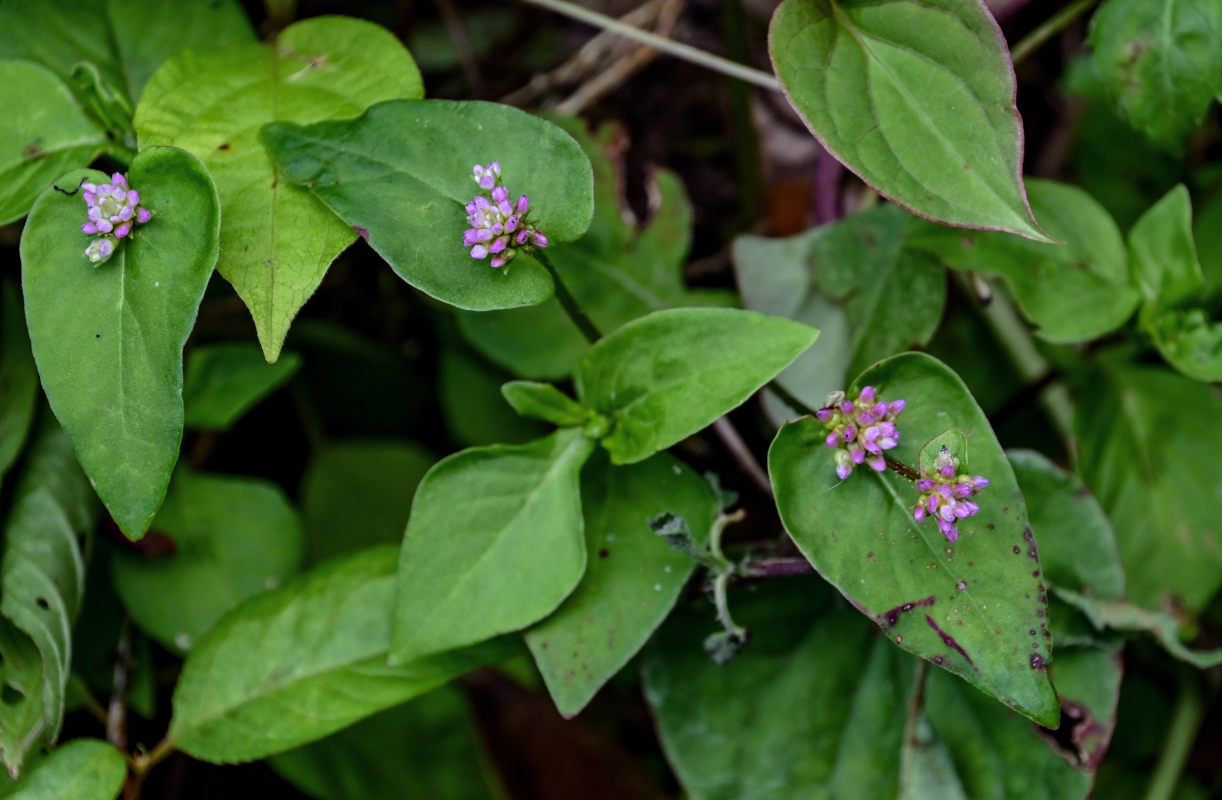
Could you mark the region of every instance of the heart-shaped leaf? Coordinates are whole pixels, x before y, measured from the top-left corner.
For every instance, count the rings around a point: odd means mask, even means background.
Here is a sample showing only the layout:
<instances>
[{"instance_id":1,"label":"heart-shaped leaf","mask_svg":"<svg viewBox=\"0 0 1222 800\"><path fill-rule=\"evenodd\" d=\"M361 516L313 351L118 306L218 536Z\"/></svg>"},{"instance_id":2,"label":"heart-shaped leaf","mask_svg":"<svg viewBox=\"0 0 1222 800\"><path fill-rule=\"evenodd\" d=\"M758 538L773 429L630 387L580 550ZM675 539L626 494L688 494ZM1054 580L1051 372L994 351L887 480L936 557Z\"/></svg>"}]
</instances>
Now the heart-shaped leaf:
<instances>
[{"instance_id":1,"label":"heart-shaped leaf","mask_svg":"<svg viewBox=\"0 0 1222 800\"><path fill-rule=\"evenodd\" d=\"M611 420L611 432L601 440L616 464L637 462L695 433L745 401L814 343L819 331L805 325L749 311L730 309L674 309L652 313L633 321L600 340L580 362L574 377L580 402Z\"/></svg>"},{"instance_id":2,"label":"heart-shaped leaf","mask_svg":"<svg viewBox=\"0 0 1222 800\"><path fill-rule=\"evenodd\" d=\"M500 642L395 668L386 666L390 638L396 559L394 547L370 549L323 565L275 591L255 596L224 617L194 648L186 662L174 694L170 736L179 748L196 757L213 762L247 761L282 752L326 736L365 717L430 690L467 671L505 657L506 647Z\"/></svg>"},{"instance_id":3,"label":"heart-shaped leaf","mask_svg":"<svg viewBox=\"0 0 1222 800\"><path fill-rule=\"evenodd\" d=\"M949 225L1014 232L1036 240L1049 241L1028 208L1021 175L1023 141L1021 122L1014 103L1015 79L1007 47L992 14L981 0L786 0L777 10L770 25L769 46L774 68L792 105L828 150L886 197L924 217Z\"/></svg>"},{"instance_id":4,"label":"heart-shaped leaf","mask_svg":"<svg viewBox=\"0 0 1222 800\"><path fill-rule=\"evenodd\" d=\"M33 351L48 400L72 440L81 463L102 500L126 535L136 540L144 534L162 500L177 456L183 427L182 352L217 257L220 211L215 187L206 169L194 156L180 149L160 147L142 151L133 162L127 180L155 216L123 241L109 261L94 267L83 253L90 240L80 233L86 205L74 190L83 180L107 183L105 174L83 170L66 174L36 202L22 236L21 251L25 305Z\"/></svg>"},{"instance_id":5,"label":"heart-shaped leaf","mask_svg":"<svg viewBox=\"0 0 1222 800\"><path fill-rule=\"evenodd\" d=\"M224 211L219 269L250 308L267 360L276 361L293 317L318 286L332 260L355 239L357 235L302 189L284 181L257 137L261 125L279 120L303 123L356 116L373 103L394 98L423 96L420 75L409 54L389 31L372 23L350 18L319 17L286 27L274 44L188 50L167 61L148 82L133 122L142 148L156 144L174 144L198 155L215 178Z\"/></svg>"},{"instance_id":6,"label":"heart-shaped leaf","mask_svg":"<svg viewBox=\"0 0 1222 800\"><path fill-rule=\"evenodd\" d=\"M516 259L505 269L490 269L487 260L475 260L463 245L463 231L470 227L464 206L482 191L472 179L472 165L500 162L503 184L514 197L529 196L531 222L551 240L562 242L577 238L588 227L592 211L590 165L577 144L555 125L499 103L435 101L381 103L353 121L321 123L305 127L285 124L266 126L262 139L289 179L308 188L343 220L357 230L405 281L427 294L459 308L482 310L533 305L552 295L552 281L545 269L531 258Z\"/></svg>"},{"instance_id":7,"label":"heart-shaped leaf","mask_svg":"<svg viewBox=\"0 0 1222 800\"><path fill-rule=\"evenodd\" d=\"M918 524L911 513L918 496L912 482L892 472L876 473L861 466L845 481L838 480L825 426L812 417L783 426L769 452L769 468L784 526L816 569L903 648L933 661L1043 725L1055 726L1060 711L1045 668L1051 657L1045 593L1034 539L1015 477L987 421L962 381L942 363L924 354L904 354L882 362L858 378L854 386L874 385L881 400L906 399L907 408L896 422L902 438L887 454L910 466L917 463L921 445L953 427L967 436L971 474L985 476L991 483L975 500L981 508L977 515L958 520L959 540L949 543L930 519Z\"/></svg>"},{"instance_id":8,"label":"heart-shaped leaf","mask_svg":"<svg viewBox=\"0 0 1222 800\"><path fill-rule=\"evenodd\" d=\"M586 563L578 473L595 446L578 430L569 428L525 445L502 445L467 449L442 460L429 471L417 490L401 553L392 661L399 664L522 629L551 613L578 584Z\"/></svg>"}]
</instances>

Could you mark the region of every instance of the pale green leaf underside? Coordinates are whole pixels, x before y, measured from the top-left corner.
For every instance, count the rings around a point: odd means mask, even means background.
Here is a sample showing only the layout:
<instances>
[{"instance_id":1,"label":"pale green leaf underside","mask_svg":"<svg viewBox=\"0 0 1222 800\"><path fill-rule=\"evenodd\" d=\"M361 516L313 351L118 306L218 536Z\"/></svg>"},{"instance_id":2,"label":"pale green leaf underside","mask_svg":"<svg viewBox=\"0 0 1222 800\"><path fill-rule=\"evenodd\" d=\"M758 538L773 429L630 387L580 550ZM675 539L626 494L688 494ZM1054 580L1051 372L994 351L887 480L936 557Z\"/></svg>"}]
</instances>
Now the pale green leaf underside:
<instances>
[{"instance_id":1,"label":"pale green leaf underside","mask_svg":"<svg viewBox=\"0 0 1222 800\"><path fill-rule=\"evenodd\" d=\"M578 473L595 446L578 429L563 429L546 438L522 445L470 448L440 461L427 475L418 489L402 547L392 660L397 663L471 644L526 627L552 612L576 586L584 571L586 559Z\"/></svg>"},{"instance_id":2,"label":"pale green leaf underside","mask_svg":"<svg viewBox=\"0 0 1222 800\"><path fill-rule=\"evenodd\" d=\"M1014 232L1036 240L1048 240L1027 206L1021 175L1022 129L1014 103L1015 83L1008 50L991 14L979 0L786 0L773 16L769 46L775 70L793 106L832 153L883 195L920 215L950 225Z\"/></svg>"},{"instance_id":3,"label":"pale green leaf underside","mask_svg":"<svg viewBox=\"0 0 1222 800\"><path fill-rule=\"evenodd\" d=\"M321 16L286 27L274 45L237 45L223 49L186 51L166 62L148 82L134 121L141 145L174 144L198 155L215 177L224 213L218 271L231 282L252 312L261 344L269 362L277 359L293 317L316 289L332 260L356 238L356 234L301 188L285 183L257 137L265 123L281 120L304 123L357 116L368 106L387 99L422 97L421 77L409 54L385 28L356 19Z\"/></svg>"},{"instance_id":4,"label":"pale green leaf underside","mask_svg":"<svg viewBox=\"0 0 1222 800\"><path fill-rule=\"evenodd\" d=\"M370 549L323 565L278 590L256 596L223 618L199 643L188 658L174 695L170 735L179 747L195 757L214 762L248 761L291 749L341 729L365 717L441 685L457 675L500 657L497 646L456 653L395 668L386 665L391 629L390 611L394 594L396 555L394 547Z\"/></svg>"},{"instance_id":5,"label":"pale green leaf underside","mask_svg":"<svg viewBox=\"0 0 1222 800\"><path fill-rule=\"evenodd\" d=\"M145 533L164 495L182 435L182 351L216 260L220 212L214 185L200 161L181 149L158 147L142 151L133 162L127 179L141 194L141 205L153 211L153 220L137 228L108 261L95 268L83 254L90 239L79 231L86 207L81 197L49 189L36 202L22 237L21 250L25 304L33 351L48 400L75 445L79 459L97 492L125 534L136 540ZM107 182L102 172L79 170L59 178L58 186L72 188L84 180Z\"/></svg>"}]
</instances>

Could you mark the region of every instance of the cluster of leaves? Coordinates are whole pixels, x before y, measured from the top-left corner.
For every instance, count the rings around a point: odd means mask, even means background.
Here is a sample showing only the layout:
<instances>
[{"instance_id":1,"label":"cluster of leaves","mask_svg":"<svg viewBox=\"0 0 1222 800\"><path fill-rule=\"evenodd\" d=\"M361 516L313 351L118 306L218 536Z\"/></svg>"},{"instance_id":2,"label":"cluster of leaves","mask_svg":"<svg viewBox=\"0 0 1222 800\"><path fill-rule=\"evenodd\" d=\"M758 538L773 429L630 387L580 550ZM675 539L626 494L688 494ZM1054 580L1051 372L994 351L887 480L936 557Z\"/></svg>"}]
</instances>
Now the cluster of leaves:
<instances>
[{"instance_id":1,"label":"cluster of leaves","mask_svg":"<svg viewBox=\"0 0 1222 800\"><path fill-rule=\"evenodd\" d=\"M472 797L496 792L455 679L486 666L541 683L561 715L572 718L635 659L667 760L691 797L1085 798L1115 729L1127 635L1150 632L1169 655L1199 668L1222 663L1181 640L1221 588L1222 404L1210 382L1222 381L1222 199L1203 168L1141 200L1126 235L1116 220L1134 207L1063 182L1025 178L1011 53L985 4L958 0L784 0L771 22L769 53L788 99L822 145L889 203L785 239L740 236L731 251L738 291L684 285L693 211L675 173L653 173L654 215L637 226L620 203L619 129L482 102L426 99L414 56L382 26L349 17L307 18L261 43L236 1L6 0L0 7L0 95L15 112L0 119L0 224L22 219L20 287L0 274L0 469L4 558L0 564L0 755L11 776L0 797L112 799L175 749L216 764L262 760L313 797ZM276 480L203 471L208 452L261 403L288 386L315 441L325 426L303 387L315 362L344 362L362 387L389 362L346 331L297 325L297 350L284 349L293 321L341 253L359 239L421 295L443 342L437 386L453 441L474 445L442 458L407 440L316 441L295 504ZM1136 132L1177 160L1222 87L1222 8L1210 0L1106 0L1095 13L1081 71ZM893 462L926 467L943 445L991 485L954 543L914 519L911 468L838 478L822 423L804 414L837 389L907 400ZM683 444L766 388L772 508L788 536L736 549L722 542L736 500L685 462ZM494 271L461 247L473 165L496 161L552 244ZM154 216L96 268L84 255L82 183L108 180L93 165L122 170ZM249 311L258 341L191 341L202 302L224 302L223 276ZM93 695L169 726L153 752L123 752L125 734ZM65 712L76 707L103 717L109 738L59 740ZM1002 448L1051 424L1053 442L1072 442L1071 470L1033 449ZM1016 438L989 422L1015 394L1041 407ZM175 665L170 713L157 713L158 660ZM819 572L738 591L732 585L795 570ZM411 393L392 381L378 385L392 406ZM991 284L992 306L970 306L970 294ZM684 595L713 595L718 620ZM1016 362L1000 368L985 339Z\"/></svg>"}]
</instances>

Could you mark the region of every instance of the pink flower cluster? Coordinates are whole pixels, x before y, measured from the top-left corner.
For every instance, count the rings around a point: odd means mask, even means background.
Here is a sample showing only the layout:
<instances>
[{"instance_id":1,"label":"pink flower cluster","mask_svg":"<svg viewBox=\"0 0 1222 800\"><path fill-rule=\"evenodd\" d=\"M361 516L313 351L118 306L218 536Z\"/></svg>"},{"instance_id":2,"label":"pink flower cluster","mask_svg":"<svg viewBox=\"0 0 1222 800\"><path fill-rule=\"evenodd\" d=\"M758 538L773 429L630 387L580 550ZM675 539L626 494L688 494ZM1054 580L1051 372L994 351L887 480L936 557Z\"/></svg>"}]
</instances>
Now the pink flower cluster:
<instances>
[{"instance_id":1,"label":"pink flower cluster","mask_svg":"<svg viewBox=\"0 0 1222 800\"><path fill-rule=\"evenodd\" d=\"M956 542L958 537L957 521L978 513L980 508L970 497L988 486L990 481L980 476L959 475L957 471L959 462L944 445L935 460L935 470L932 476L923 477L916 482L916 488L921 494L913 511L914 520L919 523L928 516L936 519L939 529L949 541Z\"/></svg>"},{"instance_id":2,"label":"pink flower cluster","mask_svg":"<svg viewBox=\"0 0 1222 800\"><path fill-rule=\"evenodd\" d=\"M465 207L471 227L464 232L463 244L470 249L472 258L481 259L491 256L490 265L495 268L505 266L521 251L529 252L533 247L545 248L549 244L547 237L536 229L527 219L530 209L528 196L523 195L512 201L508 190L500 183L501 169L499 162L495 161L486 166L474 165L472 178L489 196L478 195Z\"/></svg>"},{"instance_id":3,"label":"pink flower cluster","mask_svg":"<svg viewBox=\"0 0 1222 800\"><path fill-rule=\"evenodd\" d=\"M875 471L882 472L887 468L883 452L897 446L900 436L894 421L906 406L905 400L880 401L873 386L865 386L854 401L848 401L843 392L835 392L829 398L829 405L815 413L817 417L829 430L826 440L827 447L837 449L834 457L837 475L843 480L847 479L855 466L865 463Z\"/></svg>"},{"instance_id":4,"label":"pink flower cluster","mask_svg":"<svg viewBox=\"0 0 1222 800\"><path fill-rule=\"evenodd\" d=\"M96 237L86 250L85 254L95 265L104 262L114 254L118 241L130 233L134 225L148 222L152 215L148 209L141 207L139 192L129 188L124 174L116 172L111 177L111 182L102 184L84 183L80 186L87 206L88 220L82 226L82 232Z\"/></svg>"}]
</instances>

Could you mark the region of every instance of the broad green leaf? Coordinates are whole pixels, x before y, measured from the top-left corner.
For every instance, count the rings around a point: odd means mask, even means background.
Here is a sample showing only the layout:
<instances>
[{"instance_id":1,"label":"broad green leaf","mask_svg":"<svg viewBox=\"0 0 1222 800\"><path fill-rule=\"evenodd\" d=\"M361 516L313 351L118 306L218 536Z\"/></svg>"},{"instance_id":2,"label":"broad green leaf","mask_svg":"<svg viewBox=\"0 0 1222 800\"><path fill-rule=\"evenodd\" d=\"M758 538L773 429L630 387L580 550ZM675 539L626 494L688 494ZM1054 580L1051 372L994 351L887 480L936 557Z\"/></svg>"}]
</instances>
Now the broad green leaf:
<instances>
[{"instance_id":1,"label":"broad green leaf","mask_svg":"<svg viewBox=\"0 0 1222 800\"><path fill-rule=\"evenodd\" d=\"M285 181L257 138L261 125L280 120L301 123L356 116L369 106L386 99L423 96L420 75L408 53L389 31L372 23L351 18L318 17L286 27L274 44L245 44L185 51L166 62L149 80L133 122L141 145L173 144L199 155L215 179L224 211L218 270L234 287L252 312L265 357L275 362L293 317L315 290L333 259L356 239L356 234L302 189Z\"/></svg>"},{"instance_id":2,"label":"broad green leaf","mask_svg":"<svg viewBox=\"0 0 1222 800\"><path fill-rule=\"evenodd\" d=\"M122 753L104 741L91 739L77 739L63 745L42 761L5 796L11 800L116 800L127 778L127 764Z\"/></svg>"},{"instance_id":3,"label":"broad green leaf","mask_svg":"<svg viewBox=\"0 0 1222 800\"><path fill-rule=\"evenodd\" d=\"M351 439L325 445L309 462L302 480L300 494L305 534L306 562L311 565L320 563L337 555L382 544L400 544L408 520L414 491L436 458L421 446L405 440L383 439Z\"/></svg>"},{"instance_id":4,"label":"broad green leaf","mask_svg":"<svg viewBox=\"0 0 1222 800\"><path fill-rule=\"evenodd\" d=\"M53 180L69 169L89 164L104 148L107 141L102 129L87 117L62 81L42 66L22 61L0 61L0 107L10 110L0 120L0 222L4 225L25 215L40 192ZM3 12L0 12L0 31L3 31ZM7 55L0 44L0 59Z\"/></svg>"},{"instance_id":5,"label":"broad green leaf","mask_svg":"<svg viewBox=\"0 0 1222 800\"><path fill-rule=\"evenodd\" d=\"M1146 303L1142 316L1143 323L1160 309L1178 306L1198 296L1204 285L1204 279L1193 239L1191 202L1187 188L1179 184L1151 207L1135 224L1129 233L1128 245L1134 281L1140 289Z\"/></svg>"},{"instance_id":6,"label":"broad green leaf","mask_svg":"<svg viewBox=\"0 0 1222 800\"><path fill-rule=\"evenodd\" d=\"M1222 288L1222 193L1216 195L1200 209L1193 225L1193 233L1197 251L1208 294L1216 296Z\"/></svg>"},{"instance_id":7,"label":"broad green leaf","mask_svg":"<svg viewBox=\"0 0 1222 800\"><path fill-rule=\"evenodd\" d=\"M1095 338L1120 326L1132 314L1141 297L1131 285L1129 267L1123 239L1114 221L1103 207L1081 189L1049 181L1031 180L1028 185L1032 207L1046 224L1047 231L1062 243L1052 244L1028 241L996 233L974 233L923 226L909 239L912 247L926 250L953 268L1003 276L1027 317L1038 327L1038 335L1052 342L1076 342Z\"/></svg>"},{"instance_id":8,"label":"broad green leaf","mask_svg":"<svg viewBox=\"0 0 1222 800\"><path fill-rule=\"evenodd\" d=\"M93 66L106 84L122 94L126 107L133 108L150 76L164 60L189 47L215 48L253 41L255 36L240 4L231 0L178 0L172 3L151 3L144 0L5 0L0 15L0 58L17 58L36 62L49 68L66 82L71 82L74 71L83 61Z\"/></svg>"},{"instance_id":9,"label":"broad green leaf","mask_svg":"<svg viewBox=\"0 0 1222 800\"><path fill-rule=\"evenodd\" d=\"M222 763L253 760L297 747L338 731L359 720L435 688L459 674L502 657L504 647L499 643L393 668L386 666L390 638L396 559L394 547L367 550L316 568L277 590L255 596L224 617L191 651L174 694L170 736L179 748L200 759Z\"/></svg>"},{"instance_id":10,"label":"broad green leaf","mask_svg":"<svg viewBox=\"0 0 1222 800\"><path fill-rule=\"evenodd\" d=\"M272 768L306 793L321 800L472 800L492 797L481 760L479 741L463 694L457 687L441 687L392 709L383 712L318 742L270 758Z\"/></svg>"},{"instance_id":11,"label":"broad green leaf","mask_svg":"<svg viewBox=\"0 0 1222 800\"><path fill-rule=\"evenodd\" d=\"M295 352L281 353L281 359L272 364L267 363L257 347L242 342L204 346L193 349L187 359L183 390L185 411L185 427L197 429L226 431L244 414L293 377L300 367L301 359Z\"/></svg>"},{"instance_id":12,"label":"broad green leaf","mask_svg":"<svg viewBox=\"0 0 1222 800\"><path fill-rule=\"evenodd\" d=\"M631 659L670 612L696 564L690 557L676 551L650 529L649 520L665 512L683 518L696 539L704 542L719 508L707 482L683 463L664 452L639 463L614 468L602 454L582 473L582 501L589 566L580 585L555 613L526 632L526 640L558 710L566 717L577 715L603 685Z\"/></svg>"},{"instance_id":13,"label":"broad green leaf","mask_svg":"<svg viewBox=\"0 0 1222 800\"><path fill-rule=\"evenodd\" d=\"M142 537L162 500L177 456L182 433L182 351L217 257L220 214L216 190L207 171L195 157L180 149L159 147L143 151L133 161L127 180L155 216L123 242L109 261L95 267L83 254L89 238L79 232L85 209L82 198L49 188L32 208L22 239L21 253L26 312L34 355L47 399L71 439L91 483L124 533L133 540ZM75 187L84 179L105 183L103 173L82 170L60 177L57 187Z\"/></svg>"},{"instance_id":14,"label":"broad green leaf","mask_svg":"<svg viewBox=\"0 0 1222 800\"><path fill-rule=\"evenodd\" d=\"M820 332L817 344L804 352L775 379L780 385L808 406L816 408L825 405L829 393L843 388L849 361L853 356L851 330L844 307L812 288L809 257L813 242L830 229L825 225L785 239L776 239L747 235L737 237L733 243L732 254L736 278L745 309L782 317L816 327ZM770 418L778 424L795 417L796 412L785 405L770 392L764 392L764 407Z\"/></svg>"},{"instance_id":15,"label":"broad green leaf","mask_svg":"<svg viewBox=\"0 0 1222 800\"><path fill-rule=\"evenodd\" d=\"M882 400L905 399L908 406L897 422L902 440L887 455L913 466L924 443L953 427L968 436L970 471L991 481L978 498L979 514L958 521L959 542L949 543L930 520L914 523L911 510L918 495L911 482L890 471L878 474L862 467L843 483L836 478L832 449L825 447L826 429L813 417L783 426L769 452L769 465L781 518L791 536L816 569L903 648L929 659L1041 724L1055 726L1059 711L1045 668L1051 657L1044 586L1034 538L1015 477L985 417L959 378L939 361L922 354L901 354L860 375L854 386L875 385Z\"/></svg>"},{"instance_id":16,"label":"broad green leaf","mask_svg":"<svg viewBox=\"0 0 1222 800\"><path fill-rule=\"evenodd\" d=\"M814 289L841 303L852 331L849 374L856 374L878 360L929 342L940 323L946 297L946 271L927 254L904 247L906 239L916 221L911 215L894 205L885 205L853 216L827 227L824 233L814 239L806 260ZM824 397L816 405L824 406Z\"/></svg>"},{"instance_id":17,"label":"broad green leaf","mask_svg":"<svg viewBox=\"0 0 1222 800\"><path fill-rule=\"evenodd\" d=\"M621 199L625 178L622 157L628 141L622 127L608 123L592 133L576 118L556 117L552 120L576 139L590 160L594 176L594 215L588 231L579 240L549 248L548 256L566 287L599 330L609 332L646 313L671 307L736 305L733 294L721 290L687 289L682 275L691 239L692 209L678 176L666 170L653 171L645 189L651 200L651 219L639 225ZM536 306L483 313L460 313L458 317L463 334L487 356L522 377L556 379L567 377L590 345L554 297Z\"/></svg>"},{"instance_id":18,"label":"broad green leaf","mask_svg":"<svg viewBox=\"0 0 1222 800\"><path fill-rule=\"evenodd\" d=\"M1115 103L1131 124L1168 149L1181 150L1184 138L1200 123L1210 103L1222 88L1222 7L1214 0L1107 0L1093 16L1089 39L1097 68Z\"/></svg>"},{"instance_id":19,"label":"broad green leaf","mask_svg":"<svg viewBox=\"0 0 1222 800\"><path fill-rule=\"evenodd\" d=\"M922 696L914 660L871 632L872 626L849 610L822 612L812 598L818 588L810 580L788 586L768 584L752 596L730 595L736 616L752 630L752 641L728 664L716 667L700 650L701 627L690 613L675 615L647 651L643 671L646 697L655 716L664 751L692 800L761 800L812 797L851 800L1031 800L1081 800L1090 789L1089 770L1074 767L1028 721L938 670L928 675Z\"/></svg>"},{"instance_id":20,"label":"broad green leaf","mask_svg":"<svg viewBox=\"0 0 1222 800\"><path fill-rule=\"evenodd\" d=\"M775 376L815 341L818 331L805 325L753 312L730 309L674 309L654 313L631 322L599 341L581 361L574 376L580 402L611 420L612 430L602 441L616 464L637 462L697 432L737 406Z\"/></svg>"},{"instance_id":21,"label":"broad green leaf","mask_svg":"<svg viewBox=\"0 0 1222 800\"><path fill-rule=\"evenodd\" d=\"M1073 590L1108 600L1122 600L1125 594L1125 577L1111 523L1100 504L1076 475L1063 471L1041 454L1030 450L1011 450L1006 453L1027 505L1031 526L1041 541L1040 560L1045 578L1053 587Z\"/></svg>"},{"instance_id":22,"label":"broad green leaf","mask_svg":"<svg viewBox=\"0 0 1222 800\"><path fill-rule=\"evenodd\" d=\"M570 398L554 386L550 384L525 381L512 381L503 385L501 390L505 399L517 413L525 417L537 419L562 427L573 427L582 425L590 418L591 412Z\"/></svg>"},{"instance_id":23,"label":"broad green leaf","mask_svg":"<svg viewBox=\"0 0 1222 800\"><path fill-rule=\"evenodd\" d=\"M1070 739L1074 745L1077 765L1092 770L1098 767L1110 743L1116 722L1123 667L1120 645L1095 644L1091 646L1059 647L1056 660L1050 668L1050 673L1061 701L1064 714L1062 725L1070 727Z\"/></svg>"},{"instance_id":24,"label":"broad green leaf","mask_svg":"<svg viewBox=\"0 0 1222 800\"><path fill-rule=\"evenodd\" d=\"M84 587L83 543L94 525L93 503L86 478L73 458L68 438L53 424L47 424L31 446L3 530L4 552L0 572L0 611L6 619L1 623L0 647L6 656L0 667L5 680L3 706L7 724L0 731L0 749L10 773L16 775L30 750L57 738L64 710L64 698L71 662L71 627L80 609Z\"/></svg>"},{"instance_id":25,"label":"broad green leaf","mask_svg":"<svg viewBox=\"0 0 1222 800\"><path fill-rule=\"evenodd\" d=\"M1162 312L1151 323L1150 332L1158 349L1169 364L1184 374L1196 380L1210 382L1222 381L1222 320L1211 320L1204 309L1195 308L1187 310L1170 310Z\"/></svg>"},{"instance_id":26,"label":"broad green leaf","mask_svg":"<svg viewBox=\"0 0 1222 800\"><path fill-rule=\"evenodd\" d=\"M577 429L564 429L533 443L467 449L442 460L428 472L417 491L401 552L391 663L398 664L475 643L524 628L551 613L576 586L587 566L578 475L595 445Z\"/></svg>"},{"instance_id":27,"label":"broad green leaf","mask_svg":"<svg viewBox=\"0 0 1222 800\"><path fill-rule=\"evenodd\" d=\"M0 284L0 484L18 456L32 423L39 390L38 376L33 361L21 306L20 291L14 283L6 281Z\"/></svg>"},{"instance_id":28,"label":"broad green leaf","mask_svg":"<svg viewBox=\"0 0 1222 800\"><path fill-rule=\"evenodd\" d=\"M884 196L926 218L956 226L1008 231L1048 242L1027 204L1021 174L1023 142L1021 124L1015 105L1015 76L1002 34L984 3L955 0L785 0L773 17L768 42L773 65L791 104L830 152Z\"/></svg>"},{"instance_id":29,"label":"broad green leaf","mask_svg":"<svg viewBox=\"0 0 1222 800\"><path fill-rule=\"evenodd\" d=\"M1085 615L1097 629L1103 630L1108 628L1129 632L1149 632L1169 654L1200 669L1207 669L1222 665L1222 648L1206 652L1193 650L1185 645L1179 620L1171 612L1151 611L1126 602L1092 597L1069 590L1055 589L1057 596Z\"/></svg>"},{"instance_id":30,"label":"broad green leaf","mask_svg":"<svg viewBox=\"0 0 1222 800\"><path fill-rule=\"evenodd\" d=\"M537 304L552 294L552 281L545 269L532 258L515 259L507 269L491 269L486 261L474 260L462 243L464 230L470 227L464 207L481 189L472 181L472 165L500 161L503 183L515 198L525 193L530 199L530 219L551 241L575 240L588 226L591 213L591 181L588 163L575 141L551 124L510 107L491 103L438 101L380 103L355 120L309 125L276 124L263 129L262 139L288 179L310 191L346 223L361 234L403 280L427 294L459 308L485 310Z\"/></svg>"},{"instance_id":31,"label":"broad green leaf","mask_svg":"<svg viewBox=\"0 0 1222 800\"><path fill-rule=\"evenodd\" d=\"M1078 470L1111 519L1126 574L1129 600L1147 609L1160 609L1177 604L1191 615L1199 612L1222 584L1222 544L1216 535L1218 520L1222 518L1222 428L1216 423L1222 416L1222 402L1210 387L1163 369L1134 366L1112 359L1082 378L1075 394L1077 401L1074 431L1078 446Z\"/></svg>"},{"instance_id":32,"label":"broad green leaf","mask_svg":"<svg viewBox=\"0 0 1222 800\"><path fill-rule=\"evenodd\" d=\"M500 387L513 376L464 348L451 346L442 348L438 358L437 391L446 428L452 439L461 445L474 446L502 443L522 443L545 435L551 428L537 421L518 416L504 399Z\"/></svg>"},{"instance_id":33,"label":"broad green leaf","mask_svg":"<svg viewBox=\"0 0 1222 800\"><path fill-rule=\"evenodd\" d=\"M116 551L112 563L113 583L133 620L148 634L175 653L187 652L225 613L251 596L278 586L297 571L302 561L302 526L296 512L278 487L262 479L213 475L181 469L176 472L163 505L153 523L153 530L172 541L172 552L162 557L148 557L129 551Z\"/></svg>"}]
</instances>

